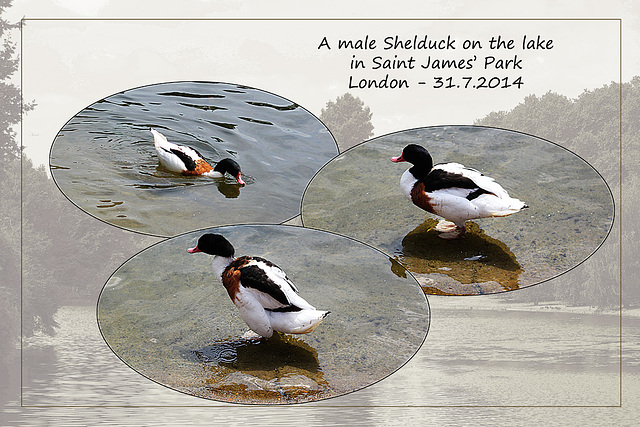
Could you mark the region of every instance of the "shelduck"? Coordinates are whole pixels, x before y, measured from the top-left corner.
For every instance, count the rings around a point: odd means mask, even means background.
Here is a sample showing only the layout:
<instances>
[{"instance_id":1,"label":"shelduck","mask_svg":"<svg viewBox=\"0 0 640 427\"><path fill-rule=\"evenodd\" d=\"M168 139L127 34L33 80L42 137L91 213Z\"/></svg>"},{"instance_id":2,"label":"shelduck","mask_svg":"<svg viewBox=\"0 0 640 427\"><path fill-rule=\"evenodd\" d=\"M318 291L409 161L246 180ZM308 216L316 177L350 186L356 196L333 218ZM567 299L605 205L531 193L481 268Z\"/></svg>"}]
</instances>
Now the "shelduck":
<instances>
[{"instance_id":1,"label":"shelduck","mask_svg":"<svg viewBox=\"0 0 640 427\"><path fill-rule=\"evenodd\" d=\"M245 256L234 258L235 249L223 235L206 233L199 238L196 247L186 250L190 253L202 252L213 256L212 264L215 275L220 277L231 299L238 309L240 316L252 331L267 339L272 336L274 331L293 334L304 334L313 331L330 312L317 310L299 295L297 288L280 268L268 260L258 257Z\"/></svg>"},{"instance_id":2,"label":"shelduck","mask_svg":"<svg viewBox=\"0 0 640 427\"><path fill-rule=\"evenodd\" d=\"M429 212L442 217L448 221L441 221L435 229L442 233L440 237L448 239L463 237L466 231L465 222L474 219L490 217L501 217L513 214L528 206L523 202L509 196L506 190L491 178L474 169L468 168L458 163L450 163L433 165L432 157L425 148L415 144L409 144L403 150L401 156L390 158L394 162L408 162L414 165L402 174L400 184L403 194L417 206Z\"/></svg>"},{"instance_id":3,"label":"shelduck","mask_svg":"<svg viewBox=\"0 0 640 427\"><path fill-rule=\"evenodd\" d=\"M170 171L187 175L201 175L216 178L222 178L226 172L234 177L241 186L245 184L241 177L241 172L239 164L234 160L230 158L225 158L219 162L213 167L203 159L202 155L195 149L185 146L169 142L163 134L151 128L154 139L155 148L161 164Z\"/></svg>"}]
</instances>

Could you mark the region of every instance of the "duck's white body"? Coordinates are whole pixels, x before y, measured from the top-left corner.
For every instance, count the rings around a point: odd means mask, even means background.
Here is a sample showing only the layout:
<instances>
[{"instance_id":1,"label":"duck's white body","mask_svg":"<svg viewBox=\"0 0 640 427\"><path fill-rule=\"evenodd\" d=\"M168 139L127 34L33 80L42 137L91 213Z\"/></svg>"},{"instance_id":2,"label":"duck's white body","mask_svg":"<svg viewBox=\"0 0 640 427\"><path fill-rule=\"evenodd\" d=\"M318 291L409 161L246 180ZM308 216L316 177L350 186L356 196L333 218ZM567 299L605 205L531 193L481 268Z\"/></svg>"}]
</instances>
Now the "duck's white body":
<instances>
[{"instance_id":1,"label":"duck's white body","mask_svg":"<svg viewBox=\"0 0 640 427\"><path fill-rule=\"evenodd\" d=\"M403 173L400 183L403 194L417 206L427 211L442 217L454 224L439 225L438 230L449 233L454 232L458 233L441 236L447 238L458 237L465 233L465 221L481 218L509 216L528 206L520 200L510 197L506 190L491 178L474 169L468 168L458 163L440 164L433 166L431 157L425 149L419 146L412 144L404 148L402 156L391 158L395 162L409 161L415 165Z\"/></svg>"},{"instance_id":2,"label":"duck's white body","mask_svg":"<svg viewBox=\"0 0 640 427\"><path fill-rule=\"evenodd\" d=\"M525 203L508 195L507 191L492 178L488 177L473 169L467 168L459 163L448 163L434 166L434 169L439 169L449 172L459 174L470 179L477 185L476 189L453 187L445 188L425 193L429 198L430 211L452 222L459 227L463 227L466 221L480 218L508 216L519 211L524 207ZM401 188L403 193L408 199L413 201L412 194L418 179L408 170L403 173L401 180ZM488 191L470 200L466 198L479 188Z\"/></svg>"},{"instance_id":3,"label":"duck's white body","mask_svg":"<svg viewBox=\"0 0 640 427\"><path fill-rule=\"evenodd\" d=\"M237 258L230 256L216 255L214 251L210 250L199 240L198 245L188 252L197 252L201 251L215 255L212 265L215 273L222 281L231 299L238 309L240 316L251 330L264 337L268 338L272 336L274 331L295 334L309 333L315 329L329 312L318 310L300 296L294 284L278 266L262 258L245 256Z\"/></svg>"},{"instance_id":4,"label":"duck's white body","mask_svg":"<svg viewBox=\"0 0 640 427\"><path fill-rule=\"evenodd\" d=\"M224 159L217 164L215 169L207 162L197 150L186 146L176 144L168 141L166 137L156 130L151 129L154 139L154 145L161 165L171 172L179 173L185 175L201 175L213 178L220 178L224 177L225 172L229 172L240 184L244 184L241 178L240 169L239 165L233 159Z\"/></svg>"},{"instance_id":5,"label":"duck's white body","mask_svg":"<svg viewBox=\"0 0 640 427\"><path fill-rule=\"evenodd\" d=\"M274 331L295 334L311 333L329 312L317 310L299 295L294 285L280 268L259 258L247 257L242 257L238 259L242 265L236 266L231 263L223 273L221 277L224 284L228 291L232 288L230 295L239 312L240 316L253 331L264 337L271 337ZM259 284L254 283L242 278L243 269L251 268L258 269L266 274L266 279ZM237 288L234 290L234 272L237 268L241 272ZM293 307L300 309L295 311L276 311L279 310L288 310ZM278 291L282 292L280 296L276 298ZM259 290L254 286L260 286Z\"/></svg>"},{"instance_id":6,"label":"duck's white body","mask_svg":"<svg viewBox=\"0 0 640 427\"><path fill-rule=\"evenodd\" d=\"M154 139L154 144L160 163L168 170L176 173L204 175L214 177L223 177L221 173L213 170L210 166L195 149L185 146L176 144L168 141L164 135L153 129L151 129Z\"/></svg>"}]
</instances>

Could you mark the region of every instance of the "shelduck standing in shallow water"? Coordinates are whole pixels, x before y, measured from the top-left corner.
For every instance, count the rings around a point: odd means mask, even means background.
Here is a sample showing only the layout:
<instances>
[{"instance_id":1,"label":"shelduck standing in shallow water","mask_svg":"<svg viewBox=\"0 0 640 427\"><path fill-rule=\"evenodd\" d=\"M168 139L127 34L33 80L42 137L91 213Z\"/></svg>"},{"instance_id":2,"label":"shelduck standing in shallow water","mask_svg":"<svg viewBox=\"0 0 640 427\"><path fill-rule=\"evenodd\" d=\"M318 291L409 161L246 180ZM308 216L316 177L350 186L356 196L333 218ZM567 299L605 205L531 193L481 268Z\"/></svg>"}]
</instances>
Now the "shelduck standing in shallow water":
<instances>
[{"instance_id":1,"label":"shelduck standing in shallow water","mask_svg":"<svg viewBox=\"0 0 640 427\"><path fill-rule=\"evenodd\" d=\"M502 187L491 178L484 175L478 171L456 163L450 163L433 165L432 157L425 148L411 143L404 148L401 156L390 158L394 162L408 162L414 165L402 175L400 183L403 194L417 206L427 211L442 217L449 221L441 221L435 229L443 233L440 237L449 239L462 237L466 231L465 222L472 219L508 216L528 206L524 202L510 197Z\"/></svg>"},{"instance_id":2,"label":"shelduck standing in shallow water","mask_svg":"<svg viewBox=\"0 0 640 427\"><path fill-rule=\"evenodd\" d=\"M214 273L219 276L231 299L238 309L240 316L251 330L264 337L268 338L272 336L274 331L295 334L304 334L313 331L329 312L317 310L299 295L297 288L279 267L264 258L245 256L234 258L234 248L226 238L217 234L204 234L199 238L196 247L188 249L189 253L203 252L214 256L213 263Z\"/></svg>"},{"instance_id":3,"label":"shelduck standing in shallow water","mask_svg":"<svg viewBox=\"0 0 640 427\"><path fill-rule=\"evenodd\" d=\"M239 164L234 159L226 158L217 163L215 167L211 167L202 157L199 152L192 148L172 143L168 141L164 135L153 129L151 129L154 139L155 148L161 164L170 171L187 175L202 175L214 178L221 178L227 172L235 178L239 184L243 185L245 184L241 177L241 172Z\"/></svg>"}]
</instances>

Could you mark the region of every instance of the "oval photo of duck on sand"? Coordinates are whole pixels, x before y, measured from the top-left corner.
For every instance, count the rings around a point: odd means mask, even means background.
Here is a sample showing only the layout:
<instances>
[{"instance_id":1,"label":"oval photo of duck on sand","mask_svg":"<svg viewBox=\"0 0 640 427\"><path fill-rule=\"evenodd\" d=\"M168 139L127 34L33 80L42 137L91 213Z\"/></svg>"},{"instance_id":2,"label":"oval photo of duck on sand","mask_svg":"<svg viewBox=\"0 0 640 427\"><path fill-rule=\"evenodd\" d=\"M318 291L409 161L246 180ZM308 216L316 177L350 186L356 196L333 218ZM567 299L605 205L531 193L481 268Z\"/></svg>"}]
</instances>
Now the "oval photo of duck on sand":
<instances>
[{"instance_id":1,"label":"oval photo of duck on sand","mask_svg":"<svg viewBox=\"0 0 640 427\"><path fill-rule=\"evenodd\" d=\"M108 281L100 294L97 313L101 333L113 352L130 367L151 380L190 395L226 402L262 404L300 403L338 396L366 387L390 375L410 360L424 342L429 327L430 313L426 297L415 279L386 255L357 241L327 232L286 225L237 225L196 231L165 240L139 253L120 267Z\"/></svg>"},{"instance_id":2,"label":"oval photo of duck on sand","mask_svg":"<svg viewBox=\"0 0 640 427\"><path fill-rule=\"evenodd\" d=\"M428 295L473 295L503 292L537 284L561 274L578 265L596 251L606 238L613 224L614 206L611 191L602 177L594 168L574 153L555 144L533 136L507 130L474 126L439 126L403 131L379 137L363 143L341 154L320 170L309 185L303 197L302 220L305 226L331 231L365 242L388 254L412 273Z\"/></svg>"},{"instance_id":3,"label":"oval photo of duck on sand","mask_svg":"<svg viewBox=\"0 0 640 427\"><path fill-rule=\"evenodd\" d=\"M245 223L282 223L298 215L303 190L318 169L337 154L337 146L331 134L315 116L294 102L261 90L233 84L205 82L171 82L131 89L109 96L85 108L68 121L56 136L50 154L50 165L53 178L66 197L87 213L110 224L133 231L166 237L204 227Z\"/></svg>"}]
</instances>

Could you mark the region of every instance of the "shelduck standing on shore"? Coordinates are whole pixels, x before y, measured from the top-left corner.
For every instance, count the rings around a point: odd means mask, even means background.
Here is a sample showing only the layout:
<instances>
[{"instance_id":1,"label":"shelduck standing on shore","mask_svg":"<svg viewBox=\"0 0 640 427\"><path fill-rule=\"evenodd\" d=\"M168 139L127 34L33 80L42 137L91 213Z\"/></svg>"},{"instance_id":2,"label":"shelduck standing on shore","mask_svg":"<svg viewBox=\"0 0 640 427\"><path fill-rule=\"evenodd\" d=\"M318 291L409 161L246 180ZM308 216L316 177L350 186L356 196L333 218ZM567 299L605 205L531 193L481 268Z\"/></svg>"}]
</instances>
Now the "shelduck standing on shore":
<instances>
[{"instance_id":1,"label":"shelduck standing on shore","mask_svg":"<svg viewBox=\"0 0 640 427\"><path fill-rule=\"evenodd\" d=\"M264 258L245 256L234 258L235 250L229 241L221 235L207 233L199 238L196 247L186 250L190 253L202 252L213 256L213 269L216 276L220 277L231 299L238 309L240 316L252 331L266 338L272 337L274 331L293 334L304 334L313 331L329 312L317 310L300 296L294 284L279 267Z\"/></svg>"},{"instance_id":2,"label":"shelduck standing on shore","mask_svg":"<svg viewBox=\"0 0 640 427\"><path fill-rule=\"evenodd\" d=\"M201 175L216 178L222 178L226 172L234 177L241 186L245 184L241 177L241 172L239 164L234 160L230 158L225 158L219 162L213 167L203 159L202 155L195 149L185 146L169 142L163 134L151 128L154 139L155 148L161 164L170 171L187 175Z\"/></svg>"},{"instance_id":3,"label":"shelduck standing on shore","mask_svg":"<svg viewBox=\"0 0 640 427\"><path fill-rule=\"evenodd\" d=\"M417 206L446 220L439 223L435 230L442 232L440 237L448 239L463 237L466 231L465 222L472 219L508 216L528 206L523 202L510 196L494 179L484 175L478 171L456 163L450 163L433 165L432 157L426 149L416 144L410 144L404 148L401 156L390 158L394 162L408 162L414 165L401 176L400 184L403 194Z\"/></svg>"}]
</instances>

